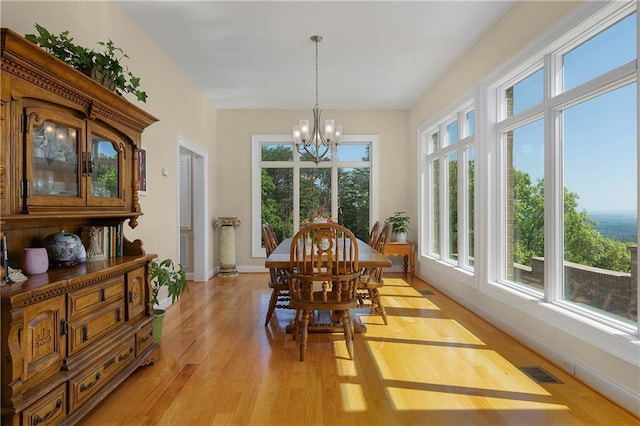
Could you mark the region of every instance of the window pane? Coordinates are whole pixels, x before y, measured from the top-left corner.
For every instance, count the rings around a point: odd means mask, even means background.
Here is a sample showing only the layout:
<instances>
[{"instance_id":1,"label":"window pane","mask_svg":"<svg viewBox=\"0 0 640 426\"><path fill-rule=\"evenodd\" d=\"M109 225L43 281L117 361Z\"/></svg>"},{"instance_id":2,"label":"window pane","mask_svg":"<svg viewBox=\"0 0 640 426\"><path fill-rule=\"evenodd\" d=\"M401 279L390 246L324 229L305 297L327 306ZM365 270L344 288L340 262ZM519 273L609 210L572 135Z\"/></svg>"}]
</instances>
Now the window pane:
<instances>
[{"instance_id":1,"label":"window pane","mask_svg":"<svg viewBox=\"0 0 640 426\"><path fill-rule=\"evenodd\" d=\"M439 159L437 159L432 162L431 171L431 193L430 197L431 203L431 252L435 254L440 254L440 240L439 236L440 212L440 168Z\"/></svg>"},{"instance_id":2,"label":"window pane","mask_svg":"<svg viewBox=\"0 0 640 426\"><path fill-rule=\"evenodd\" d=\"M453 260L458 260L458 215L457 211L458 195L458 180L457 182L458 169L457 152L448 156L447 160L448 168L448 220L448 240L449 244L448 249L447 258Z\"/></svg>"},{"instance_id":3,"label":"window pane","mask_svg":"<svg viewBox=\"0 0 640 426\"><path fill-rule=\"evenodd\" d=\"M447 125L447 141L449 145L455 144L458 140L458 122L457 120Z\"/></svg>"},{"instance_id":4,"label":"window pane","mask_svg":"<svg viewBox=\"0 0 640 426\"><path fill-rule=\"evenodd\" d=\"M337 216L331 212L331 168L320 168L315 167L311 168L300 168L300 196L299 200L300 210L300 223L307 219L311 219L310 216L319 211L323 211L335 218Z\"/></svg>"},{"instance_id":5,"label":"window pane","mask_svg":"<svg viewBox=\"0 0 640 426\"><path fill-rule=\"evenodd\" d=\"M633 323L637 317L637 277L632 272L632 258L636 258L637 230L637 175L636 84L634 83L571 107L563 112L564 144L564 299Z\"/></svg>"},{"instance_id":6,"label":"window pane","mask_svg":"<svg viewBox=\"0 0 640 426\"><path fill-rule=\"evenodd\" d=\"M510 87L505 92L506 117L510 117L519 113L542 102L543 98L543 70L541 69L521 80L517 83Z\"/></svg>"},{"instance_id":7,"label":"window pane","mask_svg":"<svg viewBox=\"0 0 640 426\"><path fill-rule=\"evenodd\" d=\"M472 146L466 150L467 164L467 206L466 215L468 223L468 232L466 241L468 257L466 265L470 266L474 266L474 231L475 227L474 216L474 188L475 168L474 147Z\"/></svg>"},{"instance_id":8,"label":"window pane","mask_svg":"<svg viewBox=\"0 0 640 426\"><path fill-rule=\"evenodd\" d=\"M466 137L474 135L475 131L475 112L476 111L472 110L468 112L467 112L465 116L466 124L466 131L464 135L462 136Z\"/></svg>"},{"instance_id":9,"label":"window pane","mask_svg":"<svg viewBox=\"0 0 640 426\"><path fill-rule=\"evenodd\" d=\"M575 87L604 73L624 64L636 58L636 14L634 13L563 55L563 86L565 91Z\"/></svg>"},{"instance_id":10,"label":"window pane","mask_svg":"<svg viewBox=\"0 0 640 426\"><path fill-rule=\"evenodd\" d=\"M117 198L119 195L119 172L119 154L111 141L92 135L92 146L91 157L93 169L93 173L91 173L91 197ZM70 158L78 158L74 153ZM75 142L70 145L75 147Z\"/></svg>"},{"instance_id":11,"label":"window pane","mask_svg":"<svg viewBox=\"0 0 640 426\"><path fill-rule=\"evenodd\" d=\"M293 161L293 144L262 144L261 147L261 161Z\"/></svg>"},{"instance_id":12,"label":"window pane","mask_svg":"<svg viewBox=\"0 0 640 426\"><path fill-rule=\"evenodd\" d=\"M431 138L430 151L428 152L434 152L440 149L439 137L439 133L437 132L433 134L432 133Z\"/></svg>"},{"instance_id":13,"label":"window pane","mask_svg":"<svg viewBox=\"0 0 640 426\"><path fill-rule=\"evenodd\" d=\"M34 195L79 196L78 179L78 135L81 130L50 121L43 121L41 125L34 128L32 141L33 145L32 164L34 176L33 191ZM110 175L104 183L110 183L110 188L115 190L115 197L118 197L118 159L116 153L115 165L116 169L111 171ZM93 145L92 150L92 155L97 156L98 146ZM104 142L112 148L112 144L108 140ZM99 174L100 169L96 168ZM97 193L92 196L99 196ZM105 144L104 148L108 148Z\"/></svg>"},{"instance_id":14,"label":"window pane","mask_svg":"<svg viewBox=\"0 0 640 426\"><path fill-rule=\"evenodd\" d=\"M332 155L330 146L325 147L321 145L319 149L317 150L312 146L307 147L308 152L303 150L299 155L300 161L313 161L312 155L316 156L317 155L322 155L321 161L328 162L332 160Z\"/></svg>"},{"instance_id":15,"label":"window pane","mask_svg":"<svg viewBox=\"0 0 640 426\"><path fill-rule=\"evenodd\" d=\"M364 241L367 241L369 230L370 168L338 168L338 222L352 231L356 236Z\"/></svg>"},{"instance_id":16,"label":"window pane","mask_svg":"<svg viewBox=\"0 0 640 426\"><path fill-rule=\"evenodd\" d=\"M369 144L339 144L337 147L338 161L370 161L370 149Z\"/></svg>"},{"instance_id":17,"label":"window pane","mask_svg":"<svg viewBox=\"0 0 640 426\"><path fill-rule=\"evenodd\" d=\"M510 281L543 291L544 251L544 205L543 180L544 158L543 154L544 136L543 120L538 120L505 133L506 152L507 190L505 195L506 203L506 241L505 278Z\"/></svg>"},{"instance_id":18,"label":"window pane","mask_svg":"<svg viewBox=\"0 0 640 426\"><path fill-rule=\"evenodd\" d=\"M293 169L289 168L263 168L261 171L261 217L262 223L269 223L274 231L279 240L293 235Z\"/></svg>"}]
</instances>

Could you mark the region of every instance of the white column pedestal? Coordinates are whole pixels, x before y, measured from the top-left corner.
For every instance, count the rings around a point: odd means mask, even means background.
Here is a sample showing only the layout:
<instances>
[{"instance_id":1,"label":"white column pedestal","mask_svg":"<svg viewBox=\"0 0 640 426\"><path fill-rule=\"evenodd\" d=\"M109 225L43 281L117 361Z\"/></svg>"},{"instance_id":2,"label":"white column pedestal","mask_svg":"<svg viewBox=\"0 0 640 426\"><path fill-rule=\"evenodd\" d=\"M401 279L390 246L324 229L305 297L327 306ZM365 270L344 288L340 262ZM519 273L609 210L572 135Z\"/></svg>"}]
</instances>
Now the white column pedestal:
<instances>
[{"instance_id":1,"label":"white column pedestal","mask_svg":"<svg viewBox=\"0 0 640 426\"><path fill-rule=\"evenodd\" d=\"M238 276L238 272L236 268L235 228L241 224L238 218L221 217L216 220L216 224L220 229L220 239L219 243L220 257L220 268L217 275L223 277L233 277Z\"/></svg>"}]
</instances>

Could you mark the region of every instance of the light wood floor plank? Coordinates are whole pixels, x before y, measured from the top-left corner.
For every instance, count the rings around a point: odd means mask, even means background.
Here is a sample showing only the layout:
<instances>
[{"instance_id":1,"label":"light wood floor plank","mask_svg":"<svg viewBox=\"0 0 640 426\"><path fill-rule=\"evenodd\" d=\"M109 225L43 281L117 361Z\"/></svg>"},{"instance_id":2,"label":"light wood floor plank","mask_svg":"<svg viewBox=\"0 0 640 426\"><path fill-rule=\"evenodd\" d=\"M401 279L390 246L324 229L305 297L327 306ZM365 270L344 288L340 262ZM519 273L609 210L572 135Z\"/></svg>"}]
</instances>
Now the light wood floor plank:
<instances>
[{"instance_id":1,"label":"light wood floor plank","mask_svg":"<svg viewBox=\"0 0 640 426\"><path fill-rule=\"evenodd\" d=\"M385 326L379 316L366 310L357 311L359 319L368 327L367 333L355 336L355 361L349 361L342 335L311 334L305 362L299 362L297 344L284 330L293 317L293 311L277 309L268 328L263 323L270 295L267 286L268 274L242 274L236 278L215 278L205 283L191 283L191 291L168 310L165 321L160 360L157 365L141 368L84 419L82 425L481 425L638 425L638 419L418 279L387 277L381 293L387 310L389 324ZM538 384L519 370L518 366L540 366L561 380L563 384ZM431 290L433 295L421 295L418 290Z\"/></svg>"}]
</instances>

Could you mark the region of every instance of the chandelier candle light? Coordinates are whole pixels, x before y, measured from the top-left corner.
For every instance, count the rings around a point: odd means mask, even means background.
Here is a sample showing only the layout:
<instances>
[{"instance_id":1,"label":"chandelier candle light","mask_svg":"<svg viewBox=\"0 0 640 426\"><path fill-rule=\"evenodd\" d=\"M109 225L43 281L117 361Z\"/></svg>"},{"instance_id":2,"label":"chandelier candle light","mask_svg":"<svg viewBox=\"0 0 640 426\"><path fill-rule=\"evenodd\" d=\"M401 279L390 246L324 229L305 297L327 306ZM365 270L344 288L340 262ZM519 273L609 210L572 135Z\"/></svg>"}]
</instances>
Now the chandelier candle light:
<instances>
[{"instance_id":1,"label":"chandelier candle light","mask_svg":"<svg viewBox=\"0 0 640 426\"><path fill-rule=\"evenodd\" d=\"M309 121L306 119L300 120L299 125L293 125L293 140L300 155L309 155L311 159L316 165L328 154L330 155L334 145L340 141L342 134L342 125L334 125L334 119L326 119L323 132L320 127L320 116L321 112L318 102L318 45L322 40L322 36L315 35L310 38L315 44L316 53L315 57L316 61L316 79L315 94L316 102L313 111L314 118L313 125L313 129L310 134Z\"/></svg>"}]
</instances>

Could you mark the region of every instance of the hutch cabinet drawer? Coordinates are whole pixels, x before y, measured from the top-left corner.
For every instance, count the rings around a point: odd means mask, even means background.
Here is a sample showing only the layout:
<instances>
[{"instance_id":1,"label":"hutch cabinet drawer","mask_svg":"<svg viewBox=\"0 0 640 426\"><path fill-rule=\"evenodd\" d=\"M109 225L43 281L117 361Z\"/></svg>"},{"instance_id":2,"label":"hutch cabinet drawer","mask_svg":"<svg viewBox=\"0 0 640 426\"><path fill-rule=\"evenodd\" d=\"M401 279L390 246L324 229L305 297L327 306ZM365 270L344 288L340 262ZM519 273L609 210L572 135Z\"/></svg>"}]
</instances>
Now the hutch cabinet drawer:
<instances>
[{"instance_id":1,"label":"hutch cabinet drawer","mask_svg":"<svg viewBox=\"0 0 640 426\"><path fill-rule=\"evenodd\" d=\"M56 425L66 418L66 409L67 403L66 384L62 384L52 391L39 401L35 403L23 411L22 426L50 425Z\"/></svg>"},{"instance_id":2,"label":"hutch cabinet drawer","mask_svg":"<svg viewBox=\"0 0 640 426\"><path fill-rule=\"evenodd\" d=\"M69 321L74 321L90 313L95 311L101 307L111 303L117 301L123 297L124 285L124 276L104 281L92 286L69 293L68 298L68 303Z\"/></svg>"},{"instance_id":3,"label":"hutch cabinet drawer","mask_svg":"<svg viewBox=\"0 0 640 426\"><path fill-rule=\"evenodd\" d=\"M153 323L149 321L149 323L136 332L136 356L138 356L148 348L153 342Z\"/></svg>"},{"instance_id":4,"label":"hutch cabinet drawer","mask_svg":"<svg viewBox=\"0 0 640 426\"><path fill-rule=\"evenodd\" d=\"M69 414L73 413L77 408L103 387L125 367L135 359L135 343L132 337L126 342L108 355L103 360L98 366L88 369L69 381Z\"/></svg>"},{"instance_id":5,"label":"hutch cabinet drawer","mask_svg":"<svg viewBox=\"0 0 640 426\"><path fill-rule=\"evenodd\" d=\"M83 348L91 344L118 326L124 323L124 307L121 299L120 301L104 307L98 311L87 316L80 321L69 323L69 357Z\"/></svg>"},{"instance_id":6,"label":"hutch cabinet drawer","mask_svg":"<svg viewBox=\"0 0 640 426\"><path fill-rule=\"evenodd\" d=\"M126 295L127 299L127 320L131 321L141 317L144 315L145 307L145 303L144 298L146 286L146 279L145 268L143 267L127 273L127 291Z\"/></svg>"}]
</instances>

